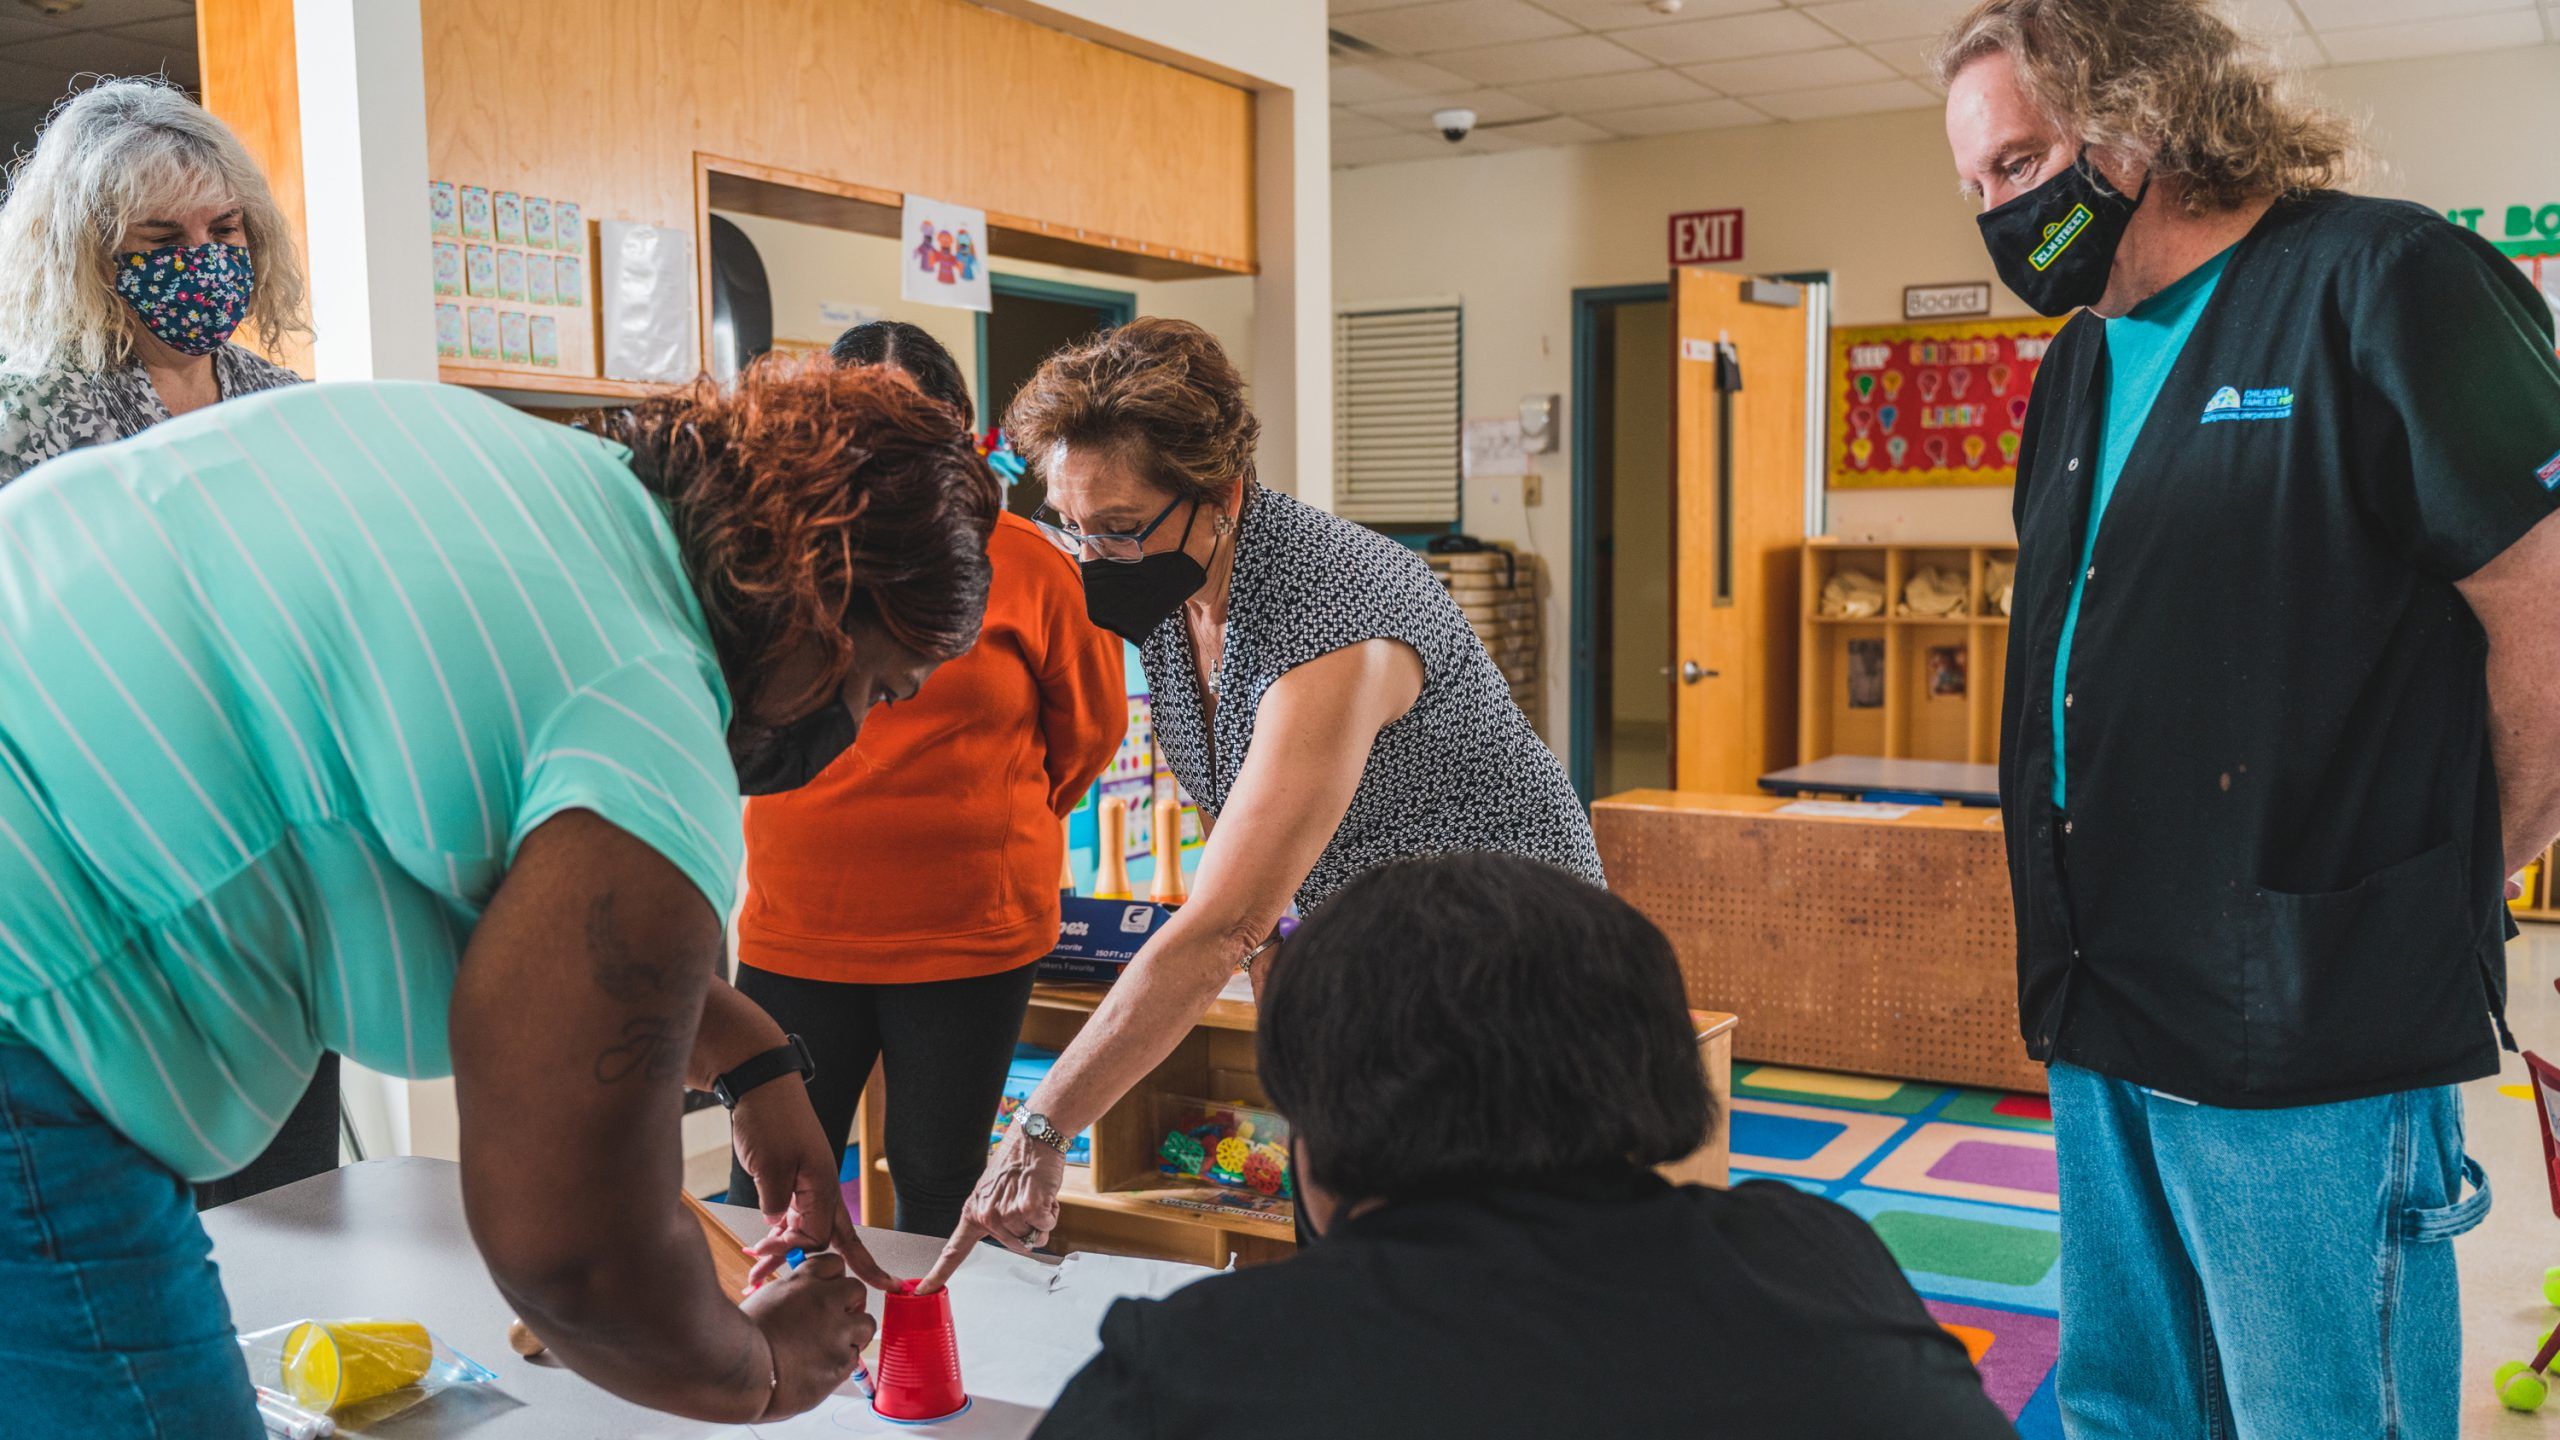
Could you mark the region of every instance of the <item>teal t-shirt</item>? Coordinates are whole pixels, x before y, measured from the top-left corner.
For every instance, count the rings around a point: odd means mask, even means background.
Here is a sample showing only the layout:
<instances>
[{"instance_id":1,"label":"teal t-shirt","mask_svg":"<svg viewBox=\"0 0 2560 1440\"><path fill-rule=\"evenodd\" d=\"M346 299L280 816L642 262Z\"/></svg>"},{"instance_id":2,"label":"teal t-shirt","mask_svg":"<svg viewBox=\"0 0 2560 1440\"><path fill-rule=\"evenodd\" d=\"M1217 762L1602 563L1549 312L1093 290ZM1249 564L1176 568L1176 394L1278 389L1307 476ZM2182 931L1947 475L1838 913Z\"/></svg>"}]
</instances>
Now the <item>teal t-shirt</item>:
<instances>
[{"instance_id":1,"label":"teal t-shirt","mask_svg":"<svg viewBox=\"0 0 2560 1440\"><path fill-rule=\"evenodd\" d=\"M2227 249L2120 317L2104 320L2107 364L2106 409L2099 461L2079 566L2074 578L2055 661L2052 684L2054 804L2067 809L2065 729L2070 658L2084 591L2102 518L2154 402L2213 293L2232 251Z\"/></svg>"},{"instance_id":2,"label":"teal t-shirt","mask_svg":"<svg viewBox=\"0 0 2560 1440\"><path fill-rule=\"evenodd\" d=\"M546 818L573 807L593 811L669 858L725 917L742 864L739 796L724 737L731 703L673 532L617 447L461 390L413 383L297 386L231 401L45 464L0 491L0 1042L34 1045L126 1136L191 1180L236 1172L274 1136L326 1048L398 1077L447 1073L446 1009L462 950L523 839Z\"/></svg>"}]
</instances>

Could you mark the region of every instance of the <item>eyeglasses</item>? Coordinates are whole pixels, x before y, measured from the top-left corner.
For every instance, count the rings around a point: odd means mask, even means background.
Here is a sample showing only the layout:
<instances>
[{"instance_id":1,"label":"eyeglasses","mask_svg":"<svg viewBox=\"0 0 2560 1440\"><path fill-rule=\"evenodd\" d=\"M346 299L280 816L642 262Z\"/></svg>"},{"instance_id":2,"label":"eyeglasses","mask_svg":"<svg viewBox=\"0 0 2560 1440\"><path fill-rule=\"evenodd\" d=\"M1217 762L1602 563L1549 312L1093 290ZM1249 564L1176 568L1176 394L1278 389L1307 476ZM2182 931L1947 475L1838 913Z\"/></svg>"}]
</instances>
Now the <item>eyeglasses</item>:
<instances>
[{"instance_id":1,"label":"eyeglasses","mask_svg":"<svg viewBox=\"0 0 2560 1440\"><path fill-rule=\"evenodd\" d=\"M1183 502L1183 497L1177 495L1157 516L1136 532L1123 534L1100 534L1075 531L1036 515L1032 517L1033 522L1054 546L1078 561L1097 560L1131 565L1144 558L1143 545Z\"/></svg>"}]
</instances>

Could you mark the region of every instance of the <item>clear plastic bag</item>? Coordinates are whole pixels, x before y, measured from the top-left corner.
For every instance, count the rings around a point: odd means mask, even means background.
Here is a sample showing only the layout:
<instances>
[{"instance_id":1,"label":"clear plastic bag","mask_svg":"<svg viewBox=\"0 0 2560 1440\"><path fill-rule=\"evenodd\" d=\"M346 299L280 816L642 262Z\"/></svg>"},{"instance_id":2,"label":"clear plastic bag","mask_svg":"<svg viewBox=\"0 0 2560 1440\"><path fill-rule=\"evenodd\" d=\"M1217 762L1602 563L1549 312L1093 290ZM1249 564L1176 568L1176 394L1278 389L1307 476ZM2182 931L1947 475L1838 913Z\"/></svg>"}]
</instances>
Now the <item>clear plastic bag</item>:
<instances>
[{"instance_id":1,"label":"clear plastic bag","mask_svg":"<svg viewBox=\"0 0 2560 1440\"><path fill-rule=\"evenodd\" d=\"M338 1320L300 1320L238 1337L262 1406L278 1421L292 1422L294 1409L334 1424L302 1427L294 1432L318 1440L331 1434L357 1434L456 1386L493 1384L496 1374L457 1351L415 1321L360 1318Z\"/></svg>"}]
</instances>

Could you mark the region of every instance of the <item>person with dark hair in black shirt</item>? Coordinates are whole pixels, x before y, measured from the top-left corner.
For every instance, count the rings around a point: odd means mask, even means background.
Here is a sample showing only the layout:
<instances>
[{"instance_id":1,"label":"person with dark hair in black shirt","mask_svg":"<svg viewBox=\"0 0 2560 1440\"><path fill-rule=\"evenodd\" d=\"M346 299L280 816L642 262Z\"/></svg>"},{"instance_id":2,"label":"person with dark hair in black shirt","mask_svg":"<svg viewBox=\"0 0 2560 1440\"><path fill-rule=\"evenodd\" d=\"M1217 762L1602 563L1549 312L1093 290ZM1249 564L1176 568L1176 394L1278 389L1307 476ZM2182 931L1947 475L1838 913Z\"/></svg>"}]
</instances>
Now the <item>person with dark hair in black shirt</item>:
<instances>
[{"instance_id":1,"label":"person with dark hair in black shirt","mask_svg":"<svg viewBox=\"0 0 2560 1440\"><path fill-rule=\"evenodd\" d=\"M1650 1168L1691 1154L1717 1123L1669 941L1633 908L1565 871L1517 856L1464 853L1390 863L1351 880L1265 963L1258 1062L1270 1100L1289 1118L1300 1206L1315 1243L1285 1262L1203 1280L1165 1299L1120 1301L1104 1318L1102 1351L1066 1388L1035 1440L1248 1440L1726 1436L1765 1440L2015 1440L1958 1343L1932 1320L1876 1235L1845 1208L1779 1183L1673 1187Z\"/></svg>"},{"instance_id":2,"label":"person with dark hair in black shirt","mask_svg":"<svg viewBox=\"0 0 2560 1440\"><path fill-rule=\"evenodd\" d=\"M2486 1180L2464 1151L2459 1082L2496 1074L2505 986L2503 882L2560 832L2560 522L2560 370L2550 309L2494 245L2417 205L2341 193L2356 147L2345 121L2291 101L2274 63L2241 41L2210 0L1982 0L1942 47L1949 142L1997 270L2031 307L2071 318L2046 351L2023 422L2014 507L2020 545L2004 704L2002 793L2019 943L2019 1013L2029 1054L2050 1062L2061 1219L2059 1409L2072 1440L2355 1435L2451 1440L2459 1426L2460 1304L2452 1244L2487 1212Z\"/></svg>"}]
</instances>

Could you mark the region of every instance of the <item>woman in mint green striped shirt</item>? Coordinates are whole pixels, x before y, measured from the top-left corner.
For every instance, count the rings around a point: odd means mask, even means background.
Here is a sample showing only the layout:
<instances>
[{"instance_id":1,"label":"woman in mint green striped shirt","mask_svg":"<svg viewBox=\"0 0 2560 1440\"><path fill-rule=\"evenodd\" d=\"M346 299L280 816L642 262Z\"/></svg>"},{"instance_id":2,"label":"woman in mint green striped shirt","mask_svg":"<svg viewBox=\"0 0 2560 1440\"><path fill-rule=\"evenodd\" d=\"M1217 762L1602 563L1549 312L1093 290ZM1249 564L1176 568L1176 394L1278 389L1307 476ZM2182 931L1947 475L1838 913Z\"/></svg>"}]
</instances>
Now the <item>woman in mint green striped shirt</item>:
<instances>
[{"instance_id":1,"label":"woman in mint green striped shirt","mask_svg":"<svg viewBox=\"0 0 2560 1440\"><path fill-rule=\"evenodd\" d=\"M13 1423L41 1434L257 1435L248 1383L184 1180L228 1173L265 1144L325 1049L396 1076L456 1076L465 1207L498 1286L566 1363L628 1399L708 1419L751 1420L803 1410L842 1381L868 1325L853 1272L883 1283L844 1215L829 1151L772 1023L718 977L741 854L739 794L798 785L847 746L870 705L903 697L976 637L998 491L953 415L885 372L758 367L735 385L650 400L591 435L547 424L460 389L394 384L303 386L242 399L43 465L0 493L0 1308ZM737 1145L782 1243L834 1251L740 1309L725 1302L678 1199L681 1090L779 1072L735 1102Z\"/></svg>"}]
</instances>

